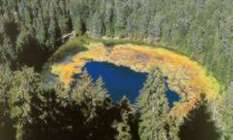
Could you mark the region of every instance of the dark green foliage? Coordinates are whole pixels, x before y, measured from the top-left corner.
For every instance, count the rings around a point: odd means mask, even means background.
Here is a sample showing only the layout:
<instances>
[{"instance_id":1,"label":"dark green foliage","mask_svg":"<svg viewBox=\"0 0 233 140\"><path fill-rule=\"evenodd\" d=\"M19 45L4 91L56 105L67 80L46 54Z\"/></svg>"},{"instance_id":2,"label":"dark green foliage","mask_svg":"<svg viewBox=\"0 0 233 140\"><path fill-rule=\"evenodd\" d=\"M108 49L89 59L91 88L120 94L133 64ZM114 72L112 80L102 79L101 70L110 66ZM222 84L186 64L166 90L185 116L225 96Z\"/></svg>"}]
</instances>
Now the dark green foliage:
<instances>
[{"instance_id":1,"label":"dark green foliage","mask_svg":"<svg viewBox=\"0 0 233 140\"><path fill-rule=\"evenodd\" d=\"M131 118L133 118L135 114L132 113L133 108L131 107L127 98L125 97L123 97L120 103L121 109L120 116L121 114L121 120L119 121L115 121L113 124L113 129L114 127L117 131L117 133L115 137L116 140L133 140L138 139L137 136L137 134L133 133L133 126L129 123L132 123L133 119ZM135 123L134 121L133 123Z\"/></svg>"},{"instance_id":2,"label":"dark green foliage","mask_svg":"<svg viewBox=\"0 0 233 140\"><path fill-rule=\"evenodd\" d=\"M165 140L169 139L169 117L168 115L169 111L168 101L167 101L165 93L165 87L164 78L160 70L156 69L150 73L142 90L141 93L138 103L141 115L139 125L139 133L140 139L145 140L155 140L153 139L160 140Z\"/></svg>"},{"instance_id":3,"label":"dark green foliage","mask_svg":"<svg viewBox=\"0 0 233 140\"><path fill-rule=\"evenodd\" d=\"M135 111L125 98L119 103L113 104L100 78L95 83L86 73L73 83L70 89L65 89L59 84L48 89L42 86L46 84L42 81L39 74L34 72L31 68L23 68L24 65L32 66L39 72L43 65L55 50L65 41L64 36L75 29L77 35L87 34L93 37L99 37L103 36L125 38L129 40L118 41L112 40L104 41L104 45L111 46L120 43L128 43L131 39L130 43L141 44L143 40L150 43L160 43L170 48L187 55L205 65L225 87L230 84L228 89L218 101L215 106L209 109L214 113L211 119L215 120L223 134L220 138L228 140L233 139L232 113L233 107L232 91L233 67L233 48L232 44L233 30L233 16L232 0L116 0L0 0L0 108L0 139L9 140L46 140L52 138L56 140L72 139L91 140L97 139L106 140L114 139L125 140L136 140L140 138L144 140L155 140L178 139L178 122L168 116L169 109L165 94L165 88L162 74L157 70L151 73L142 91L139 101L139 112ZM215 139L220 137L213 124L204 120L205 135L199 131L193 132L189 127L195 127L197 131L200 127L196 125L196 116L206 117L206 108L211 105L204 104L190 114L191 121L187 120L181 128L181 139L193 139L197 137L186 137L187 131L198 135L202 139ZM84 43L81 38L80 49L72 50L78 42L72 41L55 54L55 59L60 60L65 51L73 52L82 51ZM200 115L200 111L205 113Z\"/></svg>"},{"instance_id":4,"label":"dark green foliage","mask_svg":"<svg viewBox=\"0 0 233 140\"><path fill-rule=\"evenodd\" d=\"M144 40L155 43L160 42L164 44L168 47L176 50L189 56L203 64L224 84L228 84L233 77L233 66L232 55L233 51L232 42L232 14L233 10L231 6L233 4L231 0L214 0L210 1L200 0L195 1L191 0L142 0L78 0L80 1L71 0L71 13L74 25L78 25L78 28L74 28L78 32L82 32L86 31L90 36L99 37L104 36L128 38L135 40Z\"/></svg>"},{"instance_id":5,"label":"dark green foliage","mask_svg":"<svg viewBox=\"0 0 233 140\"><path fill-rule=\"evenodd\" d=\"M40 80L39 75L35 73L32 69L22 69L24 70L15 72L14 77L14 81L12 81L12 87L9 91L10 98L9 99L9 103L11 115L11 117L16 123L15 125L17 134L16 135L16 139L19 140L23 140L23 136L26 134L23 128L27 121L30 121L29 115L33 106L38 106L32 101L36 98L39 98L40 90Z\"/></svg>"},{"instance_id":6,"label":"dark green foliage","mask_svg":"<svg viewBox=\"0 0 233 140\"><path fill-rule=\"evenodd\" d=\"M35 73L32 69L25 68L21 71L12 72L7 66L3 66L0 73L1 75L1 95L4 102L0 102L4 104L4 110L1 110L1 113L4 113L4 119L8 118L8 122L6 124L14 130L17 131L15 135L13 130L12 133L7 135L17 138L15 139L18 140L24 140L24 135L26 135L27 134L24 128L24 127L27 123L31 121L29 116L33 107L39 108L37 104L33 101L33 100L40 97L39 96L41 89L40 83L41 85L41 83L39 75Z\"/></svg>"},{"instance_id":7,"label":"dark green foliage","mask_svg":"<svg viewBox=\"0 0 233 140\"><path fill-rule=\"evenodd\" d=\"M1 78L0 85L0 94L1 98L0 103L0 111L1 115L0 122L0 138L3 138L7 140L49 140L51 137L57 140L71 139L96 140L100 139L107 140L111 139L118 134L119 129L113 126L114 122L125 123L124 126L129 129L128 135L132 138L132 134L135 130L134 126L135 122L134 115L131 107L127 100L123 100L120 104L113 104L107 94L107 92L101 79L97 80L96 82L92 82L92 79L85 72L79 79L74 82L74 87L70 90L64 89L62 85L58 84L53 87L47 88L43 87L42 81L39 75L29 68L25 68L20 71L12 71L6 66L1 67L0 78Z\"/></svg>"},{"instance_id":8,"label":"dark green foliage","mask_svg":"<svg viewBox=\"0 0 233 140\"><path fill-rule=\"evenodd\" d=\"M128 114L123 112L122 117L123 121L122 119L122 122L116 122L116 124L114 126L116 129L118 133L115 137L116 140L132 140L132 137L130 131L130 126L127 124L128 120Z\"/></svg>"},{"instance_id":9,"label":"dark green foliage","mask_svg":"<svg viewBox=\"0 0 233 140\"><path fill-rule=\"evenodd\" d=\"M12 34L17 34L16 28L14 33L14 31L15 26L13 26L15 22L12 18L7 16L8 15L3 15L5 16L1 16L0 21L0 63L11 63L9 64L15 63L17 56L14 45L14 38ZM11 29L12 27L13 29ZM14 30L12 31L10 30Z\"/></svg>"},{"instance_id":10,"label":"dark green foliage","mask_svg":"<svg viewBox=\"0 0 233 140\"><path fill-rule=\"evenodd\" d=\"M85 73L80 76L80 80L77 80L74 87L72 87L71 98L74 102L83 107L79 108L82 110L80 110L86 118L87 120L86 119L87 122L92 120L98 115L99 111L100 111L106 108L107 109L111 103L111 101L108 97L106 90L103 88L103 84L101 79L97 80L96 84L93 83L92 80L87 73L88 72L83 72Z\"/></svg>"},{"instance_id":11,"label":"dark green foliage","mask_svg":"<svg viewBox=\"0 0 233 140\"><path fill-rule=\"evenodd\" d=\"M0 58L0 62L7 62L11 64L15 67L19 67L23 64L36 66L36 63L38 63L38 58L30 58L35 63L27 62L28 58L21 57L30 53L34 54L38 53L41 54L40 59L44 60L48 58L48 54L45 52L52 52L63 42L62 35L71 32L72 28L70 13L68 9L68 0L54 0L50 1L44 0L34 0L30 1L24 0L10 0L6 1L4 0L0 0L0 12L0 31L0 52L1 56ZM19 61L17 60L19 56ZM30 50L30 52L27 51Z\"/></svg>"},{"instance_id":12,"label":"dark green foliage","mask_svg":"<svg viewBox=\"0 0 233 140\"><path fill-rule=\"evenodd\" d=\"M217 105L217 113L216 117L218 124L218 126L222 131L223 132L222 139L226 140L230 140L233 139L233 124L230 122L233 122L233 95L232 97L233 91L233 83L230 84L227 91L223 94L223 98L219 99L219 101Z\"/></svg>"},{"instance_id":13,"label":"dark green foliage","mask_svg":"<svg viewBox=\"0 0 233 140\"><path fill-rule=\"evenodd\" d=\"M15 140L15 129L13 128L13 124L14 122L12 118L11 120L9 101L10 96L8 92L11 87L11 84L13 80L12 72L9 67L8 65L0 65L0 102L0 139L9 140Z\"/></svg>"},{"instance_id":14,"label":"dark green foliage","mask_svg":"<svg viewBox=\"0 0 233 140\"><path fill-rule=\"evenodd\" d=\"M100 139L106 140L113 139L118 133L119 128L113 127L114 123L125 119L123 113L121 112L125 112L129 118L124 121L132 122L133 118L132 115L129 115L131 111L128 102L114 105L111 101L107 94L106 89L103 88L103 83L101 79L99 79L93 83L91 78L90 78L85 71L80 77L80 79L74 82L74 86L71 91L70 95L71 101L77 106L78 110L82 115L81 119L77 119L80 121L76 128L75 132L78 138L87 140ZM134 127L130 124L125 124L127 128ZM131 132L128 134L131 135Z\"/></svg>"},{"instance_id":15,"label":"dark green foliage","mask_svg":"<svg viewBox=\"0 0 233 140\"><path fill-rule=\"evenodd\" d=\"M59 46L62 42L61 37L74 29L78 35L82 35L86 33L91 36L98 37L105 36L129 38L135 40L145 40L151 42L160 42L164 44L168 47L184 53L203 64L226 86L233 78L233 57L230 55L233 53L232 40L232 13L231 0L220 0L208 1L200 0L196 1L190 0L181 0L177 1L163 0L99 0L53 0L49 1L45 0L34 0L30 1L22 0L14 1L16 0L1 0L0 10L1 18L1 31L6 35L0 35L0 44L3 44L3 38L9 38L4 40L6 46L11 46L6 48L2 46L1 49L4 54L2 57L6 57L13 62L18 55L15 51L16 40L22 40L22 32L27 32L31 37L33 41L30 41L30 46L53 50ZM21 39L16 39L20 37Z\"/></svg>"}]
</instances>

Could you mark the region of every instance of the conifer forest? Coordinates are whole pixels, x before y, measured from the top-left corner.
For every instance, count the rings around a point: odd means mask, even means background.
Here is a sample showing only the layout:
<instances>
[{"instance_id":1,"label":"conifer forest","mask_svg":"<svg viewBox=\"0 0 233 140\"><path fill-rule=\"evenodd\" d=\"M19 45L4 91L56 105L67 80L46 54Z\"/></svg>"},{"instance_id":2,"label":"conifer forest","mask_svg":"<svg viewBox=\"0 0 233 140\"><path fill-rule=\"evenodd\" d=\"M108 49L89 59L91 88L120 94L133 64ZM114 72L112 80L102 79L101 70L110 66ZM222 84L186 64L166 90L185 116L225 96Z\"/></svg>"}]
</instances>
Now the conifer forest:
<instances>
[{"instance_id":1,"label":"conifer forest","mask_svg":"<svg viewBox=\"0 0 233 140\"><path fill-rule=\"evenodd\" d=\"M0 140L233 140L233 0L228 0L0 0Z\"/></svg>"}]
</instances>

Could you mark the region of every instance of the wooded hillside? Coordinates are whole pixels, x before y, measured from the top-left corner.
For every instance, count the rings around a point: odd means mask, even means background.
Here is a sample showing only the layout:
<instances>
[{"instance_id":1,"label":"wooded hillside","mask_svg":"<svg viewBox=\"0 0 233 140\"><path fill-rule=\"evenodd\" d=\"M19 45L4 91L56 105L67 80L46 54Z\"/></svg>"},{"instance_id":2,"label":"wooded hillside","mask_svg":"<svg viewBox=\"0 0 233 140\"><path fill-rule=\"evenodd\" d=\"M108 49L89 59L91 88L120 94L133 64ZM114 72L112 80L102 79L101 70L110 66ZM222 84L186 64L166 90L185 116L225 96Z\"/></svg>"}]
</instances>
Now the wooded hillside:
<instances>
[{"instance_id":1,"label":"wooded hillside","mask_svg":"<svg viewBox=\"0 0 233 140\"><path fill-rule=\"evenodd\" d=\"M52 55L65 41L62 37L72 32L78 36L87 35L94 38L104 37L125 39L160 44L170 49L184 54L204 65L210 74L213 74L222 85L221 97L213 103L206 103L204 99L200 104L204 105L202 111L209 114L209 118L213 124L210 130L217 131L214 139L233 140L233 104L233 10L233 0L227 0L0 0L0 126L0 139L9 140L44 140L53 138L57 140L72 139L91 140L95 139L138 140L154 140L183 139L188 137L183 136L183 126L187 120L173 120L167 116L167 104L162 95L161 100L154 99L164 91L159 70L152 74L158 81L148 80L144 87L139 105L132 105L124 98L116 104L112 102L101 80L95 82L85 73L81 79L73 81L70 88L65 89L61 83L57 83L50 87L43 81L41 72L45 63ZM151 82L156 84L147 87ZM160 119L165 115L166 119ZM149 104L146 99L151 100ZM147 119L152 122L145 121Z\"/></svg>"}]
</instances>

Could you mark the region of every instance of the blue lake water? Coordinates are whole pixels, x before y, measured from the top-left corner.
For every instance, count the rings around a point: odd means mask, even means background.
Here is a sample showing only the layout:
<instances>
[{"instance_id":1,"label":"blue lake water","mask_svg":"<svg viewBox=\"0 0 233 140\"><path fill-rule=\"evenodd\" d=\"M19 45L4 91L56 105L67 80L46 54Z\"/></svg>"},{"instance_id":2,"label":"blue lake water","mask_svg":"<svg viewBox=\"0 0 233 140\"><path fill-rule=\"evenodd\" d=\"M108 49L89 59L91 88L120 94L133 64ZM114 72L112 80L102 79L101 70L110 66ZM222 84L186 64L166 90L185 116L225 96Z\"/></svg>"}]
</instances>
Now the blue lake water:
<instances>
[{"instance_id":1,"label":"blue lake water","mask_svg":"<svg viewBox=\"0 0 233 140\"><path fill-rule=\"evenodd\" d=\"M139 95L145 81L147 77L147 73L144 73L136 72L126 67L118 66L115 65L110 63L102 62L88 62L84 67L94 80L97 80L101 76L103 80L107 89L113 100L114 101L119 101L123 96L127 96L131 103L134 103ZM166 96L167 96L170 107L172 107L174 102L179 101L180 97L174 92L167 88Z\"/></svg>"}]
</instances>

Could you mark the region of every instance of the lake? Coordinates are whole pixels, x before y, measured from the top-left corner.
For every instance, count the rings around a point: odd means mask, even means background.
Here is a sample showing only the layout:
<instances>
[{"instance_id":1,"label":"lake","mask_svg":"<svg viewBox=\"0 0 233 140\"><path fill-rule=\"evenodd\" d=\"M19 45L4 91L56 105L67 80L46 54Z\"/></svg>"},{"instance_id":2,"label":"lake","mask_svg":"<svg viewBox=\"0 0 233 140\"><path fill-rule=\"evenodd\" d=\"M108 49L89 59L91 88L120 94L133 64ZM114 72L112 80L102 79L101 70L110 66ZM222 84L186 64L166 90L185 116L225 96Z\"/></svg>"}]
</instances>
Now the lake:
<instances>
[{"instance_id":1,"label":"lake","mask_svg":"<svg viewBox=\"0 0 233 140\"><path fill-rule=\"evenodd\" d=\"M92 62L92 61L87 63L84 67L92 78L94 79L92 80L97 80L101 76L105 84L105 86L111 96L113 101L120 101L123 96L127 96L131 103L134 103L139 95L148 74L134 71L126 67L121 66L117 66L113 64L104 62ZM166 95L168 99L169 105L171 107L173 106L174 102L176 102L180 100L180 98L177 93L173 91L168 88L168 84L165 84L167 87Z\"/></svg>"}]
</instances>

